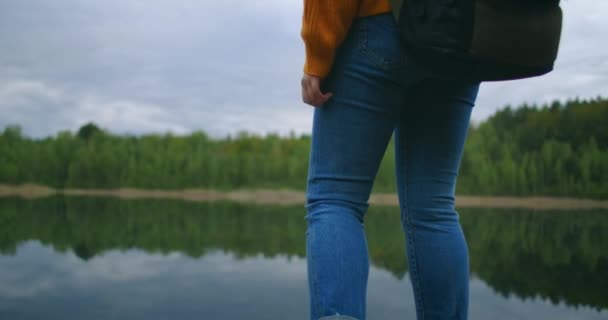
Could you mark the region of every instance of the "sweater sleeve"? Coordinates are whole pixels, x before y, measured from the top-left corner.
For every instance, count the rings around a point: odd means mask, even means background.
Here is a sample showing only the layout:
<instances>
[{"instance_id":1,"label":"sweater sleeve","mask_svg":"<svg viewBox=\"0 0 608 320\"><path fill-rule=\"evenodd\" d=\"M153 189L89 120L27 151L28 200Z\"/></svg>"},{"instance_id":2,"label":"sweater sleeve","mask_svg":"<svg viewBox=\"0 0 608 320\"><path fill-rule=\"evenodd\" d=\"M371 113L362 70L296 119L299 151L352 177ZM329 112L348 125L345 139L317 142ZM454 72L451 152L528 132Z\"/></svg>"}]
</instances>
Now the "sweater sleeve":
<instances>
[{"instance_id":1,"label":"sweater sleeve","mask_svg":"<svg viewBox=\"0 0 608 320\"><path fill-rule=\"evenodd\" d=\"M304 66L304 73L323 78L328 74L334 61L336 50L343 41L353 21L357 14L360 0L304 0L304 9L302 23L301 36L305 44L306 60Z\"/></svg>"}]
</instances>

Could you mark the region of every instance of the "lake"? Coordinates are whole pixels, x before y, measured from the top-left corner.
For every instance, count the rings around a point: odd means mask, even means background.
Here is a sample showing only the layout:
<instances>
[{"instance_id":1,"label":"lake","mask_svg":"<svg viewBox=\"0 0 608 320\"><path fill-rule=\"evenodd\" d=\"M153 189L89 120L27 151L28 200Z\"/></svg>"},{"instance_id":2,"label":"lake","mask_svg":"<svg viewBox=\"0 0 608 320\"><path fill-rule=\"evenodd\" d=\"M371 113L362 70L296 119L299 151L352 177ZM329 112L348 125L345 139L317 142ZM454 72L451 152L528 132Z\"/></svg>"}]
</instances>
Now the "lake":
<instances>
[{"instance_id":1,"label":"lake","mask_svg":"<svg viewBox=\"0 0 608 320\"><path fill-rule=\"evenodd\" d=\"M273 206L225 202L195 202L153 199L125 200L100 197L54 197L40 199L0 198L0 319L309 319L305 248L305 210L303 205ZM475 208L458 210L468 242L471 262L470 319L608 319L608 211L543 211ZM368 320L416 319L398 208L371 205L365 223L371 263L368 291Z\"/></svg>"}]
</instances>

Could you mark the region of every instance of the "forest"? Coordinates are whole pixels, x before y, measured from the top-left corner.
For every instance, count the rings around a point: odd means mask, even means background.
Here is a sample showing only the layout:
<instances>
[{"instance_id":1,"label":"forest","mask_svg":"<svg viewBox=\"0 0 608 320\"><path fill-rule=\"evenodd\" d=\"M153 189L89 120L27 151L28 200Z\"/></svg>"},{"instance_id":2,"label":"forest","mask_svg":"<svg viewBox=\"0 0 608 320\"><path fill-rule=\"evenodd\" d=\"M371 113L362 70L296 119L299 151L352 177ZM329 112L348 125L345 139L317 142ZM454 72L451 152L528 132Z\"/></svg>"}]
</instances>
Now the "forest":
<instances>
[{"instance_id":1,"label":"forest","mask_svg":"<svg viewBox=\"0 0 608 320\"><path fill-rule=\"evenodd\" d=\"M74 132L64 130L44 138L32 138L24 135L19 124L6 125L0 136L0 183L7 184L35 183L57 188L116 188L123 187L163 189L206 188L221 190L260 188L305 190L311 138L309 134L282 136L272 132L263 136L243 131L220 138L212 138L201 129L186 135L177 135L170 132L136 135L112 133L90 121ZM559 196L607 199L608 193L608 99L598 97L587 100L576 99L542 105L505 106L482 123L470 125L458 178L457 193L470 195ZM376 178L373 192L395 192L394 163L394 144L391 138Z\"/></svg>"}]
</instances>

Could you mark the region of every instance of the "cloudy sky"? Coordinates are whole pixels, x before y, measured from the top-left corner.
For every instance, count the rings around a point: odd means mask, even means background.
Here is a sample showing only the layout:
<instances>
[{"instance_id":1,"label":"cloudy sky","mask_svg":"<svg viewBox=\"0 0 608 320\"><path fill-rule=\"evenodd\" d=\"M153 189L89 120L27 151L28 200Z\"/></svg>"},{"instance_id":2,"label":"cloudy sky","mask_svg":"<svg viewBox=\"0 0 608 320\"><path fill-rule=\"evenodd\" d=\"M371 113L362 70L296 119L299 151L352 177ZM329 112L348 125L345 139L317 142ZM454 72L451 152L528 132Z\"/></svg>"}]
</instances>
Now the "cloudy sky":
<instances>
[{"instance_id":1,"label":"cloudy sky","mask_svg":"<svg viewBox=\"0 0 608 320\"><path fill-rule=\"evenodd\" d=\"M26 136L41 137L55 134L61 130L76 130L84 123L92 121L116 133L172 132L179 134L201 129L217 137L243 130L260 133L274 132L282 134L310 132L313 108L301 103L299 86L305 50L299 35L303 0L208 1L204 0L0 0L0 130L9 124L20 124ZM473 121L481 121L506 104L516 105L525 102L541 104L555 99L588 98L607 95L608 71L608 0L563 0L564 28L561 48L555 71L543 77L518 81L483 84L473 115Z\"/></svg>"}]
</instances>

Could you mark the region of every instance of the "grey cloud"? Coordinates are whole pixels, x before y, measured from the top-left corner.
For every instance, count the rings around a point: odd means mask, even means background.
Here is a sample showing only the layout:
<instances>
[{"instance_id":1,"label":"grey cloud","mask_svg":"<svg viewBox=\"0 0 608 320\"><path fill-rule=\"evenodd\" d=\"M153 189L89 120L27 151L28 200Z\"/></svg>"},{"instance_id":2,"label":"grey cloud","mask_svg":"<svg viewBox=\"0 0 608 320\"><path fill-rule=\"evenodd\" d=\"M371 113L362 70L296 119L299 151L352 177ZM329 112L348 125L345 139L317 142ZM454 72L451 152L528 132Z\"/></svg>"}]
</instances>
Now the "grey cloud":
<instances>
[{"instance_id":1,"label":"grey cloud","mask_svg":"<svg viewBox=\"0 0 608 320\"><path fill-rule=\"evenodd\" d=\"M63 0L59 1L31 0L5 0L0 5L0 93L25 82L39 84L40 93L26 92L0 101L0 128L10 123L20 123L28 135L43 136L65 129L73 129L91 119L116 132L172 131L179 133L202 129L216 136L246 130L261 133L272 131L285 134L292 130L297 133L310 132L312 108L300 102L299 82L304 58L304 48L299 35L302 5L300 0L218 1L178 0L124 1ZM604 58L608 50L602 35L607 34L608 22L601 17L608 15L608 3L580 0L564 1L565 23L563 43L556 71L541 78L511 82L483 84L473 118L478 121L493 113L497 107L524 102L541 102L578 96L591 97L604 93L608 65ZM60 96L48 96L45 90L60 92Z\"/></svg>"}]
</instances>

